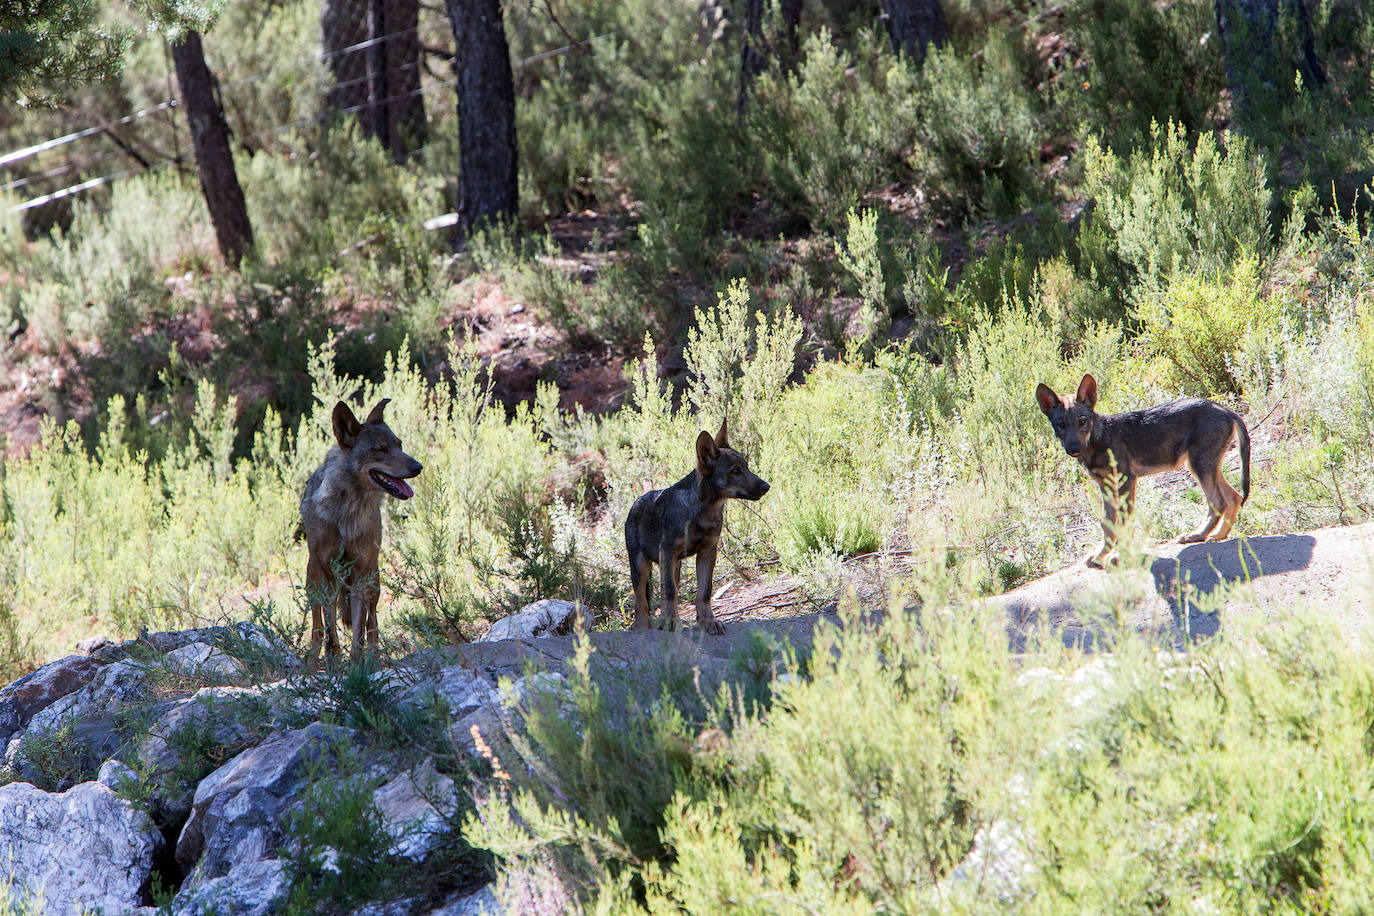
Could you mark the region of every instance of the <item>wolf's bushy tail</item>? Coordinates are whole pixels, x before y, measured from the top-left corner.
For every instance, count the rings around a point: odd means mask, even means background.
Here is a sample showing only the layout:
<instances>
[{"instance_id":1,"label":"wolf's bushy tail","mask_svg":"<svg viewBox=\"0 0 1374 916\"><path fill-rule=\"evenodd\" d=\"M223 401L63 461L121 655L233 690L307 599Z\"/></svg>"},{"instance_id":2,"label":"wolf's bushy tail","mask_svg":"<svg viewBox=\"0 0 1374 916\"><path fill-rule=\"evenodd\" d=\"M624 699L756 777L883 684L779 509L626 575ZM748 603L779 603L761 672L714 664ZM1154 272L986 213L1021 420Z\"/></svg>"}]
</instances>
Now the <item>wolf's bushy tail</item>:
<instances>
[{"instance_id":1,"label":"wolf's bushy tail","mask_svg":"<svg viewBox=\"0 0 1374 916\"><path fill-rule=\"evenodd\" d=\"M1248 430L1243 420L1236 418L1235 424L1242 467L1242 504L1248 500L1250 489L1250 448L1251 442Z\"/></svg>"}]
</instances>

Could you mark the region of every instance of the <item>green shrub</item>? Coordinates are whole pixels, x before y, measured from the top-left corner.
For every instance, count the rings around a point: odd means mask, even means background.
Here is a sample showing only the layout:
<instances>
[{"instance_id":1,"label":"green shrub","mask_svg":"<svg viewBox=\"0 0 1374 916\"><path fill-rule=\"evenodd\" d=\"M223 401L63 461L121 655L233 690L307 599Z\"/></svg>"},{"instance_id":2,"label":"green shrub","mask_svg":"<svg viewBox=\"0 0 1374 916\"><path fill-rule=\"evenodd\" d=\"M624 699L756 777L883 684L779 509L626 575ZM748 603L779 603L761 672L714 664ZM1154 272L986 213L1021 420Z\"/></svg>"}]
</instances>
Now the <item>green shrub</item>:
<instances>
[{"instance_id":1,"label":"green shrub","mask_svg":"<svg viewBox=\"0 0 1374 916\"><path fill-rule=\"evenodd\" d=\"M995 215L1013 212L1034 190L1040 128L1015 49L1006 39L992 38L979 58L960 55L952 45L930 52L924 61L918 95L920 108L915 163L934 192L962 208L977 209Z\"/></svg>"},{"instance_id":2,"label":"green shrub","mask_svg":"<svg viewBox=\"0 0 1374 916\"><path fill-rule=\"evenodd\" d=\"M977 807L990 770L1004 753L1009 762L1026 739L1013 737L1005 722L1016 717L1017 696L1006 689L1012 671L997 645L1004 637L997 626L980 635L974 628L897 613L876 630L820 631L805 680L792 673L786 685L776 685L769 716L739 722L731 734L708 742L704 733L669 805L662 837L675 854L667 867L636 866L651 911L718 912L921 912L935 905L934 885L966 853L982 817ZM623 896L617 903L607 887L600 901L614 912L631 911Z\"/></svg>"},{"instance_id":3,"label":"green shrub","mask_svg":"<svg viewBox=\"0 0 1374 916\"><path fill-rule=\"evenodd\" d=\"M756 80L745 115L746 143L759 154L764 176L776 202L814 226L837 225L863 194L879 187L905 172L903 160L909 154L916 124L915 80L909 70L895 58L882 52L877 40L860 41L853 60L838 47L829 33L823 31L807 38L795 71L774 68Z\"/></svg>"},{"instance_id":4,"label":"green shrub","mask_svg":"<svg viewBox=\"0 0 1374 916\"><path fill-rule=\"evenodd\" d=\"M1147 0L1076 0L1065 7L1070 36L1087 58L1086 69L1066 74L1061 93L1069 111L1079 115L1079 131L1101 134L1110 148L1124 149L1150 135L1152 123L1176 123L1191 137L1202 131L1225 85L1213 4L1204 0L1187 0L1163 5Z\"/></svg>"},{"instance_id":5,"label":"green shrub","mask_svg":"<svg viewBox=\"0 0 1374 916\"><path fill-rule=\"evenodd\" d=\"M1270 245L1269 211L1272 201L1263 161L1242 137L1229 136L1224 150L1212 134L1203 134L1191 148L1181 125L1154 126L1150 150L1136 150L1123 159L1090 140L1085 148L1085 190L1096 205L1079 238L1080 255L1090 277L1110 289L1155 288L1180 270L1201 272L1205 277L1218 278L1243 254L1267 255Z\"/></svg>"},{"instance_id":6,"label":"green shrub","mask_svg":"<svg viewBox=\"0 0 1374 916\"><path fill-rule=\"evenodd\" d=\"M1257 263L1250 259L1238 261L1229 282L1219 283L1192 276L1179 276L1157 297L1148 298L1136 315L1143 328L1142 343L1150 355L1161 358L1167 364L1171 386L1200 395L1238 398L1247 394L1245 383L1254 377L1254 370L1263 371L1273 356L1275 331L1282 326L1282 302L1276 297L1261 295Z\"/></svg>"},{"instance_id":7,"label":"green shrub","mask_svg":"<svg viewBox=\"0 0 1374 916\"><path fill-rule=\"evenodd\" d=\"M1021 484L1040 479L1059 462L1058 449L1040 412L1034 408L1033 392L1041 381L1057 389L1075 387L1083 372L1093 372L1102 388L1110 388L1114 364L1120 356L1121 328L1106 324L1092 327L1071 367L1065 363L1060 346L1060 333L1040 308L1011 302L998 314L979 309L959 351L953 409L959 421L942 431L951 455L979 478ZM1072 378L1072 386L1058 380Z\"/></svg>"},{"instance_id":8,"label":"green shrub","mask_svg":"<svg viewBox=\"0 0 1374 916\"><path fill-rule=\"evenodd\" d=\"M582 639L569 665L568 687L538 691L523 702L524 729L506 733L499 742L488 736L488 759L495 771L489 792L463 824L464 835L478 848L490 850L510 867L548 868L571 894L583 896L605 878L608 862L617 872L629 863L644 865L665 858L670 852L660 833L667 807L684 769L692 765L692 743L704 720L690 670L639 670L616 678L612 667L598 665L596 679L591 675L589 643Z\"/></svg>"},{"instance_id":9,"label":"green shrub","mask_svg":"<svg viewBox=\"0 0 1374 916\"><path fill-rule=\"evenodd\" d=\"M861 302L859 343L867 344L886 332L888 321L887 290L878 238L878 213L867 209L862 214L852 209L846 215L848 231L844 243L836 245L836 257L841 266L851 275L859 291Z\"/></svg>"},{"instance_id":10,"label":"green shrub","mask_svg":"<svg viewBox=\"0 0 1374 916\"><path fill-rule=\"evenodd\" d=\"M372 787L356 761L349 768L355 772L336 773L328 760L319 760L307 774L307 785L299 808L295 809L286 824L286 831L293 840L289 862L292 884L286 912L300 914L319 912L321 904L345 907L376 899L391 875L386 856L391 842L373 801Z\"/></svg>"}]
</instances>

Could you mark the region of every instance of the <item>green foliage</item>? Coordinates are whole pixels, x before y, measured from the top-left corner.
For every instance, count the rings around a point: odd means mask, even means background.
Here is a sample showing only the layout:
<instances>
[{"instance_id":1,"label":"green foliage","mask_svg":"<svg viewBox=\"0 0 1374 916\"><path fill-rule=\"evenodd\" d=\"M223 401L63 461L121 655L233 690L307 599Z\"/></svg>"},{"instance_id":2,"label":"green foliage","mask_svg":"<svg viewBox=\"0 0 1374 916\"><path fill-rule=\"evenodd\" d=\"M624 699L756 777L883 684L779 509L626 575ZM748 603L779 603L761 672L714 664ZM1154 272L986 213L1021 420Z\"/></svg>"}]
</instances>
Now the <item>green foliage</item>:
<instances>
[{"instance_id":1,"label":"green foliage","mask_svg":"<svg viewBox=\"0 0 1374 916\"><path fill-rule=\"evenodd\" d=\"M1180 271L1197 271L1208 277L1222 277L1237 258L1247 253L1264 257L1270 246L1269 210L1272 200L1263 161L1241 137L1229 136L1224 150L1212 134L1203 134L1191 148L1181 125L1153 126L1150 151L1136 150L1123 159L1090 140L1086 147L1084 189L1095 201L1095 210L1079 238L1082 260L1095 280L1111 288L1154 287Z\"/></svg>"},{"instance_id":2,"label":"green foliage","mask_svg":"<svg viewBox=\"0 0 1374 916\"><path fill-rule=\"evenodd\" d=\"M1087 68L1065 78L1074 81L1061 88L1068 110L1080 116L1081 129L1101 134L1109 147L1121 150L1150 135L1153 123L1177 123L1191 138L1203 130L1225 82L1219 50L1214 5L1206 0L1188 0L1162 5L1146 0L1077 0L1066 7L1070 36L1087 57Z\"/></svg>"},{"instance_id":3,"label":"green foliage","mask_svg":"<svg viewBox=\"0 0 1374 916\"><path fill-rule=\"evenodd\" d=\"M848 231L844 243L836 245L836 257L841 266L853 277L861 298L860 327L860 342L867 345L879 335L885 335L888 321L887 294L878 237L878 213L867 209L862 214L852 209L846 215Z\"/></svg>"},{"instance_id":4,"label":"green foliage","mask_svg":"<svg viewBox=\"0 0 1374 916\"><path fill-rule=\"evenodd\" d=\"M390 842L374 804L370 782L359 773L336 773L329 764L317 763L307 782L299 807L294 809L285 829L293 838L291 861L292 885L286 912L298 915L319 912L322 904L340 906L375 900L388 878L387 853Z\"/></svg>"},{"instance_id":5,"label":"green foliage","mask_svg":"<svg viewBox=\"0 0 1374 916\"><path fill-rule=\"evenodd\" d=\"M984 47L981 59L960 55L953 45L931 51L924 62L919 89L920 118L917 133L916 166L928 179L932 189L956 205L993 214L1012 213L1033 190L1036 179L1033 172L1040 131L1032 97L1025 84L1019 50L1005 39L993 39Z\"/></svg>"},{"instance_id":6,"label":"green foliage","mask_svg":"<svg viewBox=\"0 0 1374 916\"><path fill-rule=\"evenodd\" d=\"M1168 366L1171 386L1204 396L1242 397L1256 367L1261 371L1272 360L1274 331L1281 326L1282 306L1280 298L1261 295L1257 264L1253 259L1238 261L1229 282L1220 283L1189 275L1175 280L1159 297L1147 299L1136 315L1144 328L1142 342L1149 354L1162 358Z\"/></svg>"},{"instance_id":7,"label":"green foliage","mask_svg":"<svg viewBox=\"0 0 1374 916\"><path fill-rule=\"evenodd\" d=\"M99 6L91 0L28 0L0 9L0 97L16 101L20 106L53 105L66 98L73 85L109 78L118 72L129 43L129 35L121 30L108 28L98 19Z\"/></svg>"},{"instance_id":8,"label":"green foliage","mask_svg":"<svg viewBox=\"0 0 1374 916\"><path fill-rule=\"evenodd\" d=\"M488 752L497 777L490 794L463 823L463 833L475 847L487 849L510 864L526 862L549 869L571 889L593 887L608 858L623 863L645 863L665 857L669 849L660 837L664 814L682 772L692 761L692 741L702 722L700 702L694 697L691 671L665 672L640 665L619 679L603 666L592 676L589 645L584 638L570 663L567 687L538 691L523 702L524 731L504 735L511 748L501 756Z\"/></svg>"},{"instance_id":9,"label":"green foliage","mask_svg":"<svg viewBox=\"0 0 1374 916\"><path fill-rule=\"evenodd\" d=\"M1033 392L1040 382L1066 387L1056 377L1073 378L1073 387L1084 372L1093 372L1104 391L1111 388L1114 364L1120 359L1121 329L1106 323L1090 328L1071 367L1065 363L1060 346L1060 335L1041 308L1012 302L998 314L983 309L977 312L959 354L956 378L958 398L955 407L960 421L945 432L953 455L983 479L1035 481L1061 462L1046 423L1034 405Z\"/></svg>"},{"instance_id":10,"label":"green foliage","mask_svg":"<svg viewBox=\"0 0 1374 916\"><path fill-rule=\"evenodd\" d=\"M689 330L683 356L692 381L687 397L704 427L715 428L717 416L728 424L731 442L747 455L756 454L761 417L784 389L793 370L802 332L800 320L785 306L770 312L751 307L749 290L742 281L735 281L719 298L715 309L698 311L696 326Z\"/></svg>"},{"instance_id":11,"label":"green foliage","mask_svg":"<svg viewBox=\"0 0 1374 916\"><path fill-rule=\"evenodd\" d=\"M904 171L903 162L912 145L916 111L915 81L910 71L895 58L880 52L881 44L868 37L860 40L854 58L846 54L825 30L806 38L795 71L774 68L757 80L751 91L745 122L749 146L758 152L764 176L781 204L816 226L837 224L867 190L880 186Z\"/></svg>"},{"instance_id":12,"label":"green foliage","mask_svg":"<svg viewBox=\"0 0 1374 916\"><path fill-rule=\"evenodd\" d=\"M92 761L86 747L76 736L77 721L70 717L58 723L56 727L40 733L25 732L19 743L13 763L8 763L0 774L0 781L11 782L20 777L46 792L64 792L74 785L94 779L98 762Z\"/></svg>"}]
</instances>

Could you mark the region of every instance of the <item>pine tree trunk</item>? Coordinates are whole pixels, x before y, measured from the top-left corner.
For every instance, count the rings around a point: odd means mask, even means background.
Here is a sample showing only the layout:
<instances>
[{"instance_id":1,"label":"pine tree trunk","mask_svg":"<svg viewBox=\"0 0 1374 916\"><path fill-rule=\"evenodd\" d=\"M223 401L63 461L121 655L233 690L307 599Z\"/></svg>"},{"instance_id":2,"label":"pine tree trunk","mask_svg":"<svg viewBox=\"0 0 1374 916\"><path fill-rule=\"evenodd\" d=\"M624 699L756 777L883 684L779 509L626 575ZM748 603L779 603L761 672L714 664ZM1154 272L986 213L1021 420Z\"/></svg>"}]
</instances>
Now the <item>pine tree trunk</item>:
<instances>
[{"instance_id":1,"label":"pine tree trunk","mask_svg":"<svg viewBox=\"0 0 1374 916\"><path fill-rule=\"evenodd\" d=\"M1306 89L1322 88L1326 82L1325 72L1314 50L1310 20L1303 0L1213 0L1227 78L1237 110L1243 113L1264 108L1266 102L1280 105L1292 95L1294 73L1300 75Z\"/></svg>"},{"instance_id":2,"label":"pine tree trunk","mask_svg":"<svg viewBox=\"0 0 1374 916\"><path fill-rule=\"evenodd\" d=\"M368 40L367 17L358 14L359 0L322 0L321 15L321 37L325 61L334 78L334 85L329 91L327 98L329 106L333 111L363 112L368 101L367 49L354 47Z\"/></svg>"},{"instance_id":3,"label":"pine tree trunk","mask_svg":"<svg viewBox=\"0 0 1374 916\"><path fill-rule=\"evenodd\" d=\"M423 99L419 92L421 47L418 34L419 0L322 0L321 31L325 57L336 81L327 98L332 110L355 114L366 133L377 138L397 162L426 143L426 123Z\"/></svg>"},{"instance_id":4,"label":"pine tree trunk","mask_svg":"<svg viewBox=\"0 0 1374 916\"><path fill-rule=\"evenodd\" d=\"M918 63L923 60L928 46L942 47L948 40L947 26L940 0L883 0L885 17L894 52Z\"/></svg>"},{"instance_id":5,"label":"pine tree trunk","mask_svg":"<svg viewBox=\"0 0 1374 916\"><path fill-rule=\"evenodd\" d=\"M387 75L387 90L385 143L395 161L400 161L426 143L426 121L423 97L420 93L420 74L421 46L418 31L420 0L386 0L385 23L391 36L385 44L384 63Z\"/></svg>"},{"instance_id":6,"label":"pine tree trunk","mask_svg":"<svg viewBox=\"0 0 1374 916\"><path fill-rule=\"evenodd\" d=\"M172 46L172 54L193 143L201 185L222 256L231 266L238 267L243 255L253 247L252 231L241 186L238 181L229 142L229 130L222 111L214 95L213 78L206 64L200 34L194 31L186 31Z\"/></svg>"},{"instance_id":7,"label":"pine tree trunk","mask_svg":"<svg viewBox=\"0 0 1374 916\"><path fill-rule=\"evenodd\" d=\"M516 218L518 205L517 157L514 86L500 0L447 0L447 7L455 39L460 155L458 206L459 222L454 234L454 250L462 250L471 231L486 223Z\"/></svg>"},{"instance_id":8,"label":"pine tree trunk","mask_svg":"<svg viewBox=\"0 0 1374 916\"><path fill-rule=\"evenodd\" d=\"M766 67L766 58L763 46L763 32L764 0L744 0L745 7L744 20L744 35L741 53L739 87L737 99L738 112L742 115L747 101L749 87L754 79Z\"/></svg>"},{"instance_id":9,"label":"pine tree trunk","mask_svg":"<svg viewBox=\"0 0 1374 916\"><path fill-rule=\"evenodd\" d=\"M803 4L801 0L779 0L780 11L787 42L791 53L795 55L799 46L798 32L800 24Z\"/></svg>"}]
</instances>

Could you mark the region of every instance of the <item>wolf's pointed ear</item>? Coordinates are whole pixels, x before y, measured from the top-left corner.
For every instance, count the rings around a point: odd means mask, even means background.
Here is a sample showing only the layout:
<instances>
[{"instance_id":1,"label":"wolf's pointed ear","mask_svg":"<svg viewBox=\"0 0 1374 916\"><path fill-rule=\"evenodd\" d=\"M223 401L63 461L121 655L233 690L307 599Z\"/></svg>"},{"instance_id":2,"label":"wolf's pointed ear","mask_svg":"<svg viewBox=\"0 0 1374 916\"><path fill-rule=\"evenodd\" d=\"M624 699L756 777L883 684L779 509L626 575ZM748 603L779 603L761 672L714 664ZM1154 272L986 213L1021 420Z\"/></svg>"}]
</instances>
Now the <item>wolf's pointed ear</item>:
<instances>
[{"instance_id":1,"label":"wolf's pointed ear","mask_svg":"<svg viewBox=\"0 0 1374 916\"><path fill-rule=\"evenodd\" d=\"M1075 398L1077 402L1086 406L1090 409L1094 407L1097 401L1097 382L1091 374L1085 374L1078 388Z\"/></svg>"},{"instance_id":2,"label":"wolf's pointed ear","mask_svg":"<svg viewBox=\"0 0 1374 916\"><path fill-rule=\"evenodd\" d=\"M390 402L390 398L384 398L377 403L364 421L364 425L379 424L384 423L383 411Z\"/></svg>"},{"instance_id":3,"label":"wolf's pointed ear","mask_svg":"<svg viewBox=\"0 0 1374 916\"><path fill-rule=\"evenodd\" d=\"M1037 402L1044 413L1048 416L1052 414L1054 410L1060 406L1061 402L1059 398L1055 393L1048 385L1042 383L1037 386L1035 394Z\"/></svg>"},{"instance_id":4,"label":"wolf's pointed ear","mask_svg":"<svg viewBox=\"0 0 1374 916\"><path fill-rule=\"evenodd\" d=\"M348 405L343 401L339 401L333 410L332 417L332 423L334 434L339 446L346 450L353 446L361 430L361 425Z\"/></svg>"},{"instance_id":5,"label":"wolf's pointed ear","mask_svg":"<svg viewBox=\"0 0 1374 916\"><path fill-rule=\"evenodd\" d=\"M714 438L714 444L719 448L730 448L728 440L726 424L726 420L723 419L719 430Z\"/></svg>"},{"instance_id":6,"label":"wolf's pointed ear","mask_svg":"<svg viewBox=\"0 0 1374 916\"><path fill-rule=\"evenodd\" d=\"M696 464L698 472L704 476L708 476L719 455L719 448L709 432L703 431L698 436L696 447Z\"/></svg>"}]
</instances>

